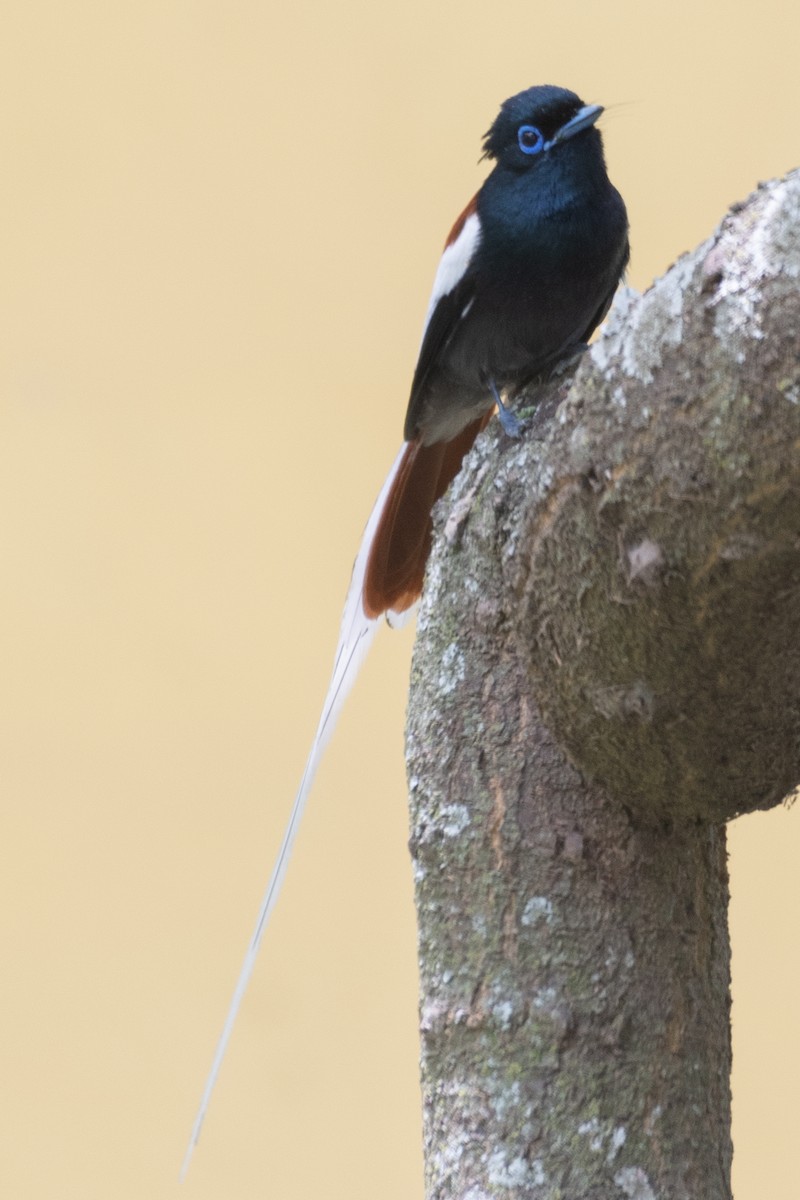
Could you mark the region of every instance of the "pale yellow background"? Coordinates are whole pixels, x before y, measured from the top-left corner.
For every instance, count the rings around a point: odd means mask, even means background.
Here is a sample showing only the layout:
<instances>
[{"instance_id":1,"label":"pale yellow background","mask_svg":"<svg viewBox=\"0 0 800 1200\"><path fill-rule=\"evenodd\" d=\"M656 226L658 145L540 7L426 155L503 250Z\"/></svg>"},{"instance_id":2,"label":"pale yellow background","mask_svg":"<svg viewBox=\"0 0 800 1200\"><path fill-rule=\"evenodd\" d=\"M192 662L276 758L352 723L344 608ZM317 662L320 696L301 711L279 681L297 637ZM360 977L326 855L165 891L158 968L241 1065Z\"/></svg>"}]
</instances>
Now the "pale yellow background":
<instances>
[{"instance_id":1,"label":"pale yellow background","mask_svg":"<svg viewBox=\"0 0 800 1200\"><path fill-rule=\"evenodd\" d=\"M535 82L560 82L612 107L603 122L611 172L629 204L634 248L630 280L639 288L711 231L729 203L799 162L796 0L760 2L380 3L6 0L0 30L0 761L3 861L0 876L0 1196L14 1198L410 1199L422 1197L417 1078L415 946L401 748L410 634L381 635L326 763L184 1191L176 1177L198 1097L326 686L349 569L363 522L397 445L429 285L447 227L480 182L479 141L503 97ZM736 1200L797 1197L796 1128L800 1116L797 935L800 813L779 811L738 823L733 831Z\"/></svg>"}]
</instances>

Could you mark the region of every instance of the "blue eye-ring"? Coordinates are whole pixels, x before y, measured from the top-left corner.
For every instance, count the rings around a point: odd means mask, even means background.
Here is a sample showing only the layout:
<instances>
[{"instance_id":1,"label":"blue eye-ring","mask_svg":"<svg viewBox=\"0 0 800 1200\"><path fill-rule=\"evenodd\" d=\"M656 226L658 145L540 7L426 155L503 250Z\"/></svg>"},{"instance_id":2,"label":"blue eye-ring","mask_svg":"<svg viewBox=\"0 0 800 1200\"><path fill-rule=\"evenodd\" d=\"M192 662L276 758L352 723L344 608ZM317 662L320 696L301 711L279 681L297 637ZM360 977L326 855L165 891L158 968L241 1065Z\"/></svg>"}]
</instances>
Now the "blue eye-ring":
<instances>
[{"instance_id":1,"label":"blue eye-ring","mask_svg":"<svg viewBox=\"0 0 800 1200\"><path fill-rule=\"evenodd\" d=\"M519 127L518 132L518 141L519 147L523 153L530 155L535 155L542 151L545 145L545 141L543 135L539 129L534 126L525 124Z\"/></svg>"}]
</instances>

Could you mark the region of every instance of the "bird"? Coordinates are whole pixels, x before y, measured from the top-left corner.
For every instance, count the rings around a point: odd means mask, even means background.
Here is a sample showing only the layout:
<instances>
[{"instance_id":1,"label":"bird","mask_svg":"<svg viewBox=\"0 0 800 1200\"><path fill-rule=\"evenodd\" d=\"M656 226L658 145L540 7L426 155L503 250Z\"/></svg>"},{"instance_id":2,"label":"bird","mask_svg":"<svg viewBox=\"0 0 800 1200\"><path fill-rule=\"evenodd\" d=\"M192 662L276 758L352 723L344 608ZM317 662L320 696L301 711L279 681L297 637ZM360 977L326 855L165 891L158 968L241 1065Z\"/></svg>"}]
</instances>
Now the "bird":
<instances>
[{"instance_id":1,"label":"bird","mask_svg":"<svg viewBox=\"0 0 800 1200\"><path fill-rule=\"evenodd\" d=\"M341 709L383 616L391 626L404 623L420 596L432 538L431 510L456 476L466 454L495 411L507 436L519 437L522 426L509 404L517 393L583 347L607 313L629 259L628 219L624 201L608 177L598 119L604 110L600 104L586 104L573 91L552 85L535 85L505 100L483 140L483 155L494 167L450 230L434 280L405 418L404 440L366 524L347 593L333 671L312 745L207 1079L181 1173L186 1172L268 920L278 895L314 776Z\"/></svg>"}]
</instances>

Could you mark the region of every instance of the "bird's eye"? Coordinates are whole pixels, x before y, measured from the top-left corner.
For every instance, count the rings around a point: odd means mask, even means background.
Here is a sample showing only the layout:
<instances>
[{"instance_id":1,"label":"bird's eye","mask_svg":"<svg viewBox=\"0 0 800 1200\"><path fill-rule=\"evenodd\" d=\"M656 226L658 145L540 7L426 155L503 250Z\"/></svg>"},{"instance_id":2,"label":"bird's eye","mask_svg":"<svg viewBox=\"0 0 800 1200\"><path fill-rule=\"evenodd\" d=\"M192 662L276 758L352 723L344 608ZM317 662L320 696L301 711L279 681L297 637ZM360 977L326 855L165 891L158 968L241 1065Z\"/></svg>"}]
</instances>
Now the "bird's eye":
<instances>
[{"instance_id":1,"label":"bird's eye","mask_svg":"<svg viewBox=\"0 0 800 1200\"><path fill-rule=\"evenodd\" d=\"M518 144L523 153L530 155L534 155L540 152L544 147L544 138L540 130L534 126L530 125L522 125L518 130Z\"/></svg>"}]
</instances>

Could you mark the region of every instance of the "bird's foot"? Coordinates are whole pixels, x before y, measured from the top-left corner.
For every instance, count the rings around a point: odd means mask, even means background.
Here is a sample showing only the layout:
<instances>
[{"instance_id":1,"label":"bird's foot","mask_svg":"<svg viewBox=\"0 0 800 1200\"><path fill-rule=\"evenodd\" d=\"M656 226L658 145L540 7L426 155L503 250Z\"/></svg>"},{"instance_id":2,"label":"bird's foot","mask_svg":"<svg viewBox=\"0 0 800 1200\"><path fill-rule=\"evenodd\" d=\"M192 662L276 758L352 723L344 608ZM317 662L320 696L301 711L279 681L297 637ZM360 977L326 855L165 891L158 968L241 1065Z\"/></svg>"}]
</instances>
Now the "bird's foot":
<instances>
[{"instance_id":1,"label":"bird's foot","mask_svg":"<svg viewBox=\"0 0 800 1200\"><path fill-rule=\"evenodd\" d=\"M513 438L517 438L521 435L523 426L521 422L515 414L505 405L493 380L489 380L489 385L498 410L498 416L502 427L507 436Z\"/></svg>"},{"instance_id":2,"label":"bird's foot","mask_svg":"<svg viewBox=\"0 0 800 1200\"><path fill-rule=\"evenodd\" d=\"M523 425L516 415L503 405L498 407L498 415L502 427L507 436L511 438L517 438L521 436Z\"/></svg>"}]
</instances>

